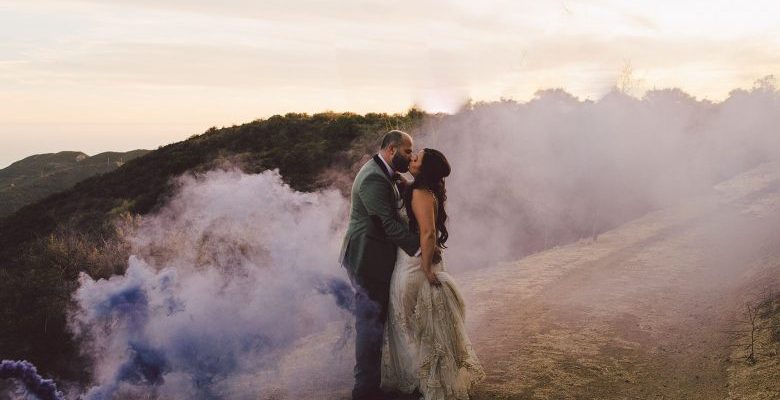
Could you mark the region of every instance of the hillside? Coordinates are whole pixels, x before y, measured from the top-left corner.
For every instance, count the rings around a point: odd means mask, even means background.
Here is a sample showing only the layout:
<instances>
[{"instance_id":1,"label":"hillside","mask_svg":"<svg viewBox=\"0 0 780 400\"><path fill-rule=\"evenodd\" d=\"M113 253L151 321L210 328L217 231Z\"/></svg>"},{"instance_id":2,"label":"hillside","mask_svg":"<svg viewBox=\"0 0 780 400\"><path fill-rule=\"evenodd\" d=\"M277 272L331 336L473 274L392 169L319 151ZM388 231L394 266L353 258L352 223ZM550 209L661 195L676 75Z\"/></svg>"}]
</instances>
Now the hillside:
<instances>
[{"instance_id":1,"label":"hillside","mask_svg":"<svg viewBox=\"0 0 780 400\"><path fill-rule=\"evenodd\" d=\"M412 109L405 115L371 114L366 115L325 113L313 115L289 114L220 129L214 128L181 142L170 144L128 161L113 171L82 180L73 187L26 206L0 220L0 305L0 318L10 322L0 325L0 357L4 359L28 359L43 371L64 380L89 381L87 360L82 357L78 345L66 331L66 312L71 303L71 294L78 285L77 276L82 270L94 277L105 277L124 272L128 257L128 246L122 239L122 226L160 206L172 192L172 179L186 173L195 173L221 167L235 166L250 174L270 169L279 169L286 182L297 190L307 191L332 182L350 169L387 130L395 128L413 131L425 114ZM327 171L342 171L327 175Z\"/></svg>"},{"instance_id":2,"label":"hillside","mask_svg":"<svg viewBox=\"0 0 780 400\"><path fill-rule=\"evenodd\" d=\"M16 162L7 167L0 170L0 217L6 216L14 212L23 206L39 200L51 194L68 189L80 181L95 175L103 174L112 171L126 162L150 152L146 150L134 150L127 152L105 152L90 156L82 152L69 151L32 155Z\"/></svg>"},{"instance_id":3,"label":"hillside","mask_svg":"<svg viewBox=\"0 0 780 400\"><path fill-rule=\"evenodd\" d=\"M311 116L304 114L290 114L221 129L212 128L206 132L181 142L172 143L126 163L112 172L83 180L70 189L48 197L28 206L0 220L0 266L9 267L20 254L20 247L39 237L53 232L57 228L75 229L89 234L110 235L114 226L105 224L123 212L142 215L153 209L170 191L170 179L186 172L197 172L232 164L249 173L278 169L292 187L298 190L311 190L322 184L318 179L328 166L348 170L355 158L362 157L366 141L371 148L385 130L397 127L411 130L425 115L413 109L406 115L369 114L365 115L324 113Z\"/></svg>"}]
</instances>

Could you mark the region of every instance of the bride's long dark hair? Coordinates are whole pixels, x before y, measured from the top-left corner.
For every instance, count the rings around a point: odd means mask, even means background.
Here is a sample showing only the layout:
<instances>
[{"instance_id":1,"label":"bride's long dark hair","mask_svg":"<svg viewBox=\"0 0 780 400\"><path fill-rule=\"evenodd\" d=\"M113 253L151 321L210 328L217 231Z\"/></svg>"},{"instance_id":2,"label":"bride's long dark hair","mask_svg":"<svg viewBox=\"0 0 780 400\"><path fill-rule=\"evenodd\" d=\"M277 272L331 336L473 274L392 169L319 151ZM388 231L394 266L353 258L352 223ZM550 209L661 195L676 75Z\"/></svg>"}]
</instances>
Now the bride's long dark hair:
<instances>
[{"instance_id":1,"label":"bride's long dark hair","mask_svg":"<svg viewBox=\"0 0 780 400\"><path fill-rule=\"evenodd\" d=\"M446 248L445 244L449 235L445 224L448 217L445 209L445 205L447 198L444 178L450 175L451 169L446 157L439 151L434 149L425 148L419 173L412 184L408 186L404 194L404 198L410 225L410 229L415 232L419 231L419 226L411 207L412 196L414 189L426 189L431 191L435 195L437 206L436 218L437 240L437 245L441 248ZM434 260L434 263L439 261Z\"/></svg>"}]
</instances>

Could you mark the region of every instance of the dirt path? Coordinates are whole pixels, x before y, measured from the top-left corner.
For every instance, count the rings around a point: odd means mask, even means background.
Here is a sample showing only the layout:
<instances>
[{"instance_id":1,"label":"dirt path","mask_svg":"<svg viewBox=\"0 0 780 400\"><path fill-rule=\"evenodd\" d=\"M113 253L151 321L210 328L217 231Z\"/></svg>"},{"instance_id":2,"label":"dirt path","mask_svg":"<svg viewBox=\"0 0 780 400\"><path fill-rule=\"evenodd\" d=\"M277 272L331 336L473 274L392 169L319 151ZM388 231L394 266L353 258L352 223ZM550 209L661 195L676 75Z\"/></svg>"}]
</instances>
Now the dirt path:
<instances>
[{"instance_id":1,"label":"dirt path","mask_svg":"<svg viewBox=\"0 0 780 400\"><path fill-rule=\"evenodd\" d=\"M487 370L488 379L478 388L475 399L529 399L540 398L567 399L723 399L729 397L727 370L730 340L726 332L731 326L754 275L777 266L780 256L780 190L776 170L765 167L720 186L716 197L695 200L680 206L651 214L603 235L594 243L582 242L536 254L521 261L459 275L459 282L467 296L472 340Z\"/></svg>"}]
</instances>

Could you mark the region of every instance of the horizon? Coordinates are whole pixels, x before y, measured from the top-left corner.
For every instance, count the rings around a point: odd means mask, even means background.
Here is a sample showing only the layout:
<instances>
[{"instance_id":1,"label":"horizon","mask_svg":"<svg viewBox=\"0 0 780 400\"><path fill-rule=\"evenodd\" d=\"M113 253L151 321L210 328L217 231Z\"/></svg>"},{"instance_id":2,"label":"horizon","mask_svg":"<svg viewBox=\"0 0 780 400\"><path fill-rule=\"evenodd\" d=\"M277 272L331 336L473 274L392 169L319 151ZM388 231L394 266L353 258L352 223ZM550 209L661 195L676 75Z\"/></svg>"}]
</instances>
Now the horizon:
<instances>
[{"instance_id":1,"label":"horizon","mask_svg":"<svg viewBox=\"0 0 780 400\"><path fill-rule=\"evenodd\" d=\"M558 87L580 99L597 100L628 77L634 96L655 88L677 88L700 100L723 101L731 90L751 87L758 79L780 72L780 28L772 21L780 5L766 0L737 5L721 0L703 7L695 1L624 4L612 0L570 1L551 3L495 1L478 5L463 1L406 3L389 7L379 2L273 2L260 5L238 0L219 5L173 0L162 3L147 1L48 0L16 1L0 0L0 98L6 106L0 113L0 169L33 154L79 151L92 155L104 151L149 150L199 134L214 126L230 126L289 112L375 112L398 113L416 107L428 112L453 112L467 101L531 100L536 91Z\"/></svg>"},{"instance_id":2,"label":"horizon","mask_svg":"<svg viewBox=\"0 0 780 400\"><path fill-rule=\"evenodd\" d=\"M620 89L617 84L598 98L581 98L563 88L552 88L540 89L529 99L502 98L476 101L472 99L466 99L456 110L448 111L436 111L426 110L417 104L413 104L403 110L390 112L386 111L368 111L356 113L362 115L372 113L403 114L413 109L417 109L430 114L439 114L454 115L470 104L485 103L489 104L507 101L523 104L530 102L536 98L538 94L548 91L561 90L570 95L580 102L598 102L605 96L615 91L641 101L647 93L655 91L678 90L689 96L697 102L708 102L717 105L727 101L732 93L742 90L746 91L756 89L761 85L770 84L774 90L777 84L775 75L769 75L757 80L749 87L734 88L729 92L729 96L718 101L706 98L699 98L679 88L655 88L644 90L639 93L631 88ZM289 113L301 113L311 115L323 113L355 113L349 110L337 111L327 109L313 112L299 111L291 111L268 115L228 125L204 127L196 132L184 132L181 137L175 137L164 143L158 143L145 147L134 146L131 142L124 142L117 148L96 148L92 151L81 149L64 148L51 151L32 153L5 162L3 158L4 154L0 154L0 170L8 167L18 161L37 155L54 154L62 152L81 152L90 157L106 152L128 152L136 150L146 150L153 151L161 147L186 140L191 137L202 134L212 128L222 129L227 127L249 123L256 120L263 120L278 115L282 116ZM118 129L129 129L141 126L155 124L132 123L117 125ZM113 125L97 123L95 124L80 124L80 128L108 125ZM192 124L176 125L181 128L182 126L191 127Z\"/></svg>"}]
</instances>

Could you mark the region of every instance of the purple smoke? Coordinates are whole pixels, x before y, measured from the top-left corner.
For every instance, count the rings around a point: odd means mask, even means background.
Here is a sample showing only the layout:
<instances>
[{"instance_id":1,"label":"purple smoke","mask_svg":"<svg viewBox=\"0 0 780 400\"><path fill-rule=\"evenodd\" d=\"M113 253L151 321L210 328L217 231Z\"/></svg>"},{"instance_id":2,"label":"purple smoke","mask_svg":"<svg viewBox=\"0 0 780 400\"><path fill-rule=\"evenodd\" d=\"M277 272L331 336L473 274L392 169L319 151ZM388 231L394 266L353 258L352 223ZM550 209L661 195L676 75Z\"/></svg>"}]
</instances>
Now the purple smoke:
<instances>
[{"instance_id":1,"label":"purple smoke","mask_svg":"<svg viewBox=\"0 0 780 400\"><path fill-rule=\"evenodd\" d=\"M0 379L14 379L23 383L28 393L32 394L42 400L62 400L62 393L57 390L56 385L52 379L43 379L38 373L36 368L32 363L25 361L2 360L0 363Z\"/></svg>"},{"instance_id":2,"label":"purple smoke","mask_svg":"<svg viewBox=\"0 0 780 400\"><path fill-rule=\"evenodd\" d=\"M353 288L346 280L338 278L330 278L323 280L317 288L317 291L322 294L329 294L333 296L337 306L353 315L355 314L355 292ZM350 321L345 324L341 333L334 345L335 350L341 350L347 345L352 337L352 323Z\"/></svg>"},{"instance_id":3,"label":"purple smoke","mask_svg":"<svg viewBox=\"0 0 780 400\"><path fill-rule=\"evenodd\" d=\"M179 193L156 215L147 216L129 239L133 249L125 275L97 281L83 274L80 287L73 297L79 306L71 321L72 331L87 343L88 351L95 356L95 385L86 392L86 399L141 398L191 399L280 397L296 398L298 393L310 393L333 381L350 378L352 289L336 259L341 240L346 203L338 192L298 193L286 186L275 171L250 176L236 171L213 171L199 177L182 177Z\"/></svg>"},{"instance_id":4,"label":"purple smoke","mask_svg":"<svg viewBox=\"0 0 780 400\"><path fill-rule=\"evenodd\" d=\"M333 296L337 306L342 309L351 313L354 313L354 291L351 285L343 279L335 278L331 278L322 282L317 288L318 291L323 294L329 294Z\"/></svg>"},{"instance_id":5,"label":"purple smoke","mask_svg":"<svg viewBox=\"0 0 780 400\"><path fill-rule=\"evenodd\" d=\"M87 399L108 399L113 397L115 393L123 383L138 385L156 386L162 384L164 380L163 376L170 368L165 354L160 350L150 345L145 339L143 328L148 322L150 315L150 295L147 288L140 279L134 279L116 287L114 291L104 298L96 302L92 308L93 318L99 321L109 322L113 325L120 325L125 327L125 339L127 343L124 350L126 360L117 367L111 383L89 391L86 396ZM162 274L154 283L154 287L163 294L161 304L155 306L165 310L168 315L180 309L177 301L169 290L172 279L171 274Z\"/></svg>"}]
</instances>

